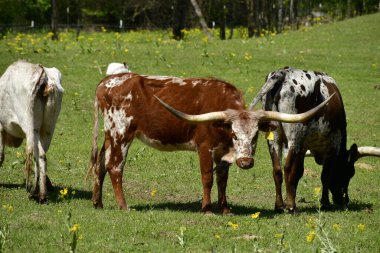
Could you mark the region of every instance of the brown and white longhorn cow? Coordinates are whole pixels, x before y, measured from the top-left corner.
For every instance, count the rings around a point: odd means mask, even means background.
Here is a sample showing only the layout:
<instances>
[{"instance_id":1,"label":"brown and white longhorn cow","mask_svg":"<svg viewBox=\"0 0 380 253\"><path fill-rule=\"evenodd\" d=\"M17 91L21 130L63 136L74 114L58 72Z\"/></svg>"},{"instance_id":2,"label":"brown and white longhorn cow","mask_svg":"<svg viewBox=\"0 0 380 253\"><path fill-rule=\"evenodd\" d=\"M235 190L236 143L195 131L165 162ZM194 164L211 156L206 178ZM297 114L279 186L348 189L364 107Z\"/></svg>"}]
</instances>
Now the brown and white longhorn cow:
<instances>
[{"instance_id":1,"label":"brown and white longhorn cow","mask_svg":"<svg viewBox=\"0 0 380 253\"><path fill-rule=\"evenodd\" d=\"M306 120L311 117L326 104L326 101L314 109L304 114L296 115L281 114L276 112L254 111L246 111L242 94L232 85L223 81L211 79L167 77L163 76L144 76L132 73L107 76L101 81L96 90L95 109L95 120L92 150L89 172L93 174L95 178L92 201L96 208L103 208L102 197L102 190L105 174L109 172L118 206L123 209L127 208L122 187L122 174L128 150L135 136L148 145L160 150L168 151L179 150L189 150L198 152L203 189L202 211L207 212L211 211L211 200L210 195L213 182L213 162L217 163L216 168L219 207L222 213L226 214L230 212L226 199L226 190L228 174L228 168L235 158L237 164L240 168L247 169L253 167L253 157L256 147L257 133L261 124L271 120L278 120L288 122L298 122ZM169 113L159 102L155 96L184 112L198 116L186 115L188 121L195 122L206 122L201 124L193 124L178 119ZM97 145L99 109L103 113L104 121L104 141L99 155Z\"/></svg>"},{"instance_id":2,"label":"brown and white longhorn cow","mask_svg":"<svg viewBox=\"0 0 380 253\"><path fill-rule=\"evenodd\" d=\"M24 139L26 139L26 165L25 163L27 189L29 189L29 178L31 173L32 161L32 157L34 157L34 168L35 174L33 187L30 197L37 200L38 202L43 203L47 200L46 195L47 180L48 184L51 184L46 175L47 166L46 161L46 154L49 148L53 135L56 123L61 107L61 103L64 90L61 85L61 74L59 70L55 68L46 68L39 64L33 64L23 61L17 61L8 67L4 74L0 77L0 167L4 159L4 146L19 147Z\"/></svg>"},{"instance_id":3,"label":"brown and white longhorn cow","mask_svg":"<svg viewBox=\"0 0 380 253\"><path fill-rule=\"evenodd\" d=\"M366 155L373 155L380 156L379 148L363 147L358 148L356 144L352 145L350 149L346 151L346 117L342 99L335 81L332 77L320 72L299 70L286 67L268 75L267 80L258 94L254 99L250 107L254 107L262 99L264 110L286 113L302 113L317 105L333 94L337 94L315 117L302 123L292 124L277 122L273 122L276 127L273 140L268 140L269 151L272 159L273 173L276 189L275 210L282 211L284 207L281 187L283 179L282 168L282 157L284 145L288 150L284 167L286 190L286 208L292 212L297 208L295 202L297 185L304 172L304 159L307 149L313 155L317 164L323 165L321 179L323 188L321 202L323 208L329 208L329 190L332 194L334 203L344 207L349 203L348 190L349 181L355 173L354 164L357 159Z\"/></svg>"}]
</instances>

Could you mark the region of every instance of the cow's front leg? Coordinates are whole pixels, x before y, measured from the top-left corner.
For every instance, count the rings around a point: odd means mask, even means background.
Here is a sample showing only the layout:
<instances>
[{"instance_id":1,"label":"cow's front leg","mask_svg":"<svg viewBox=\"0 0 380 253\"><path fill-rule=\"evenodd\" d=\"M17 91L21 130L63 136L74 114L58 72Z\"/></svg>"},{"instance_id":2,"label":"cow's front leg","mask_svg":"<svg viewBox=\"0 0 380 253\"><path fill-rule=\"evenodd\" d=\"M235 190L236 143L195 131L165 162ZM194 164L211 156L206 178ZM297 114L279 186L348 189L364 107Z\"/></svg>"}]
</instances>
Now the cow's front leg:
<instances>
[{"instance_id":1,"label":"cow's front leg","mask_svg":"<svg viewBox=\"0 0 380 253\"><path fill-rule=\"evenodd\" d=\"M321 173L322 190L322 194L320 202L321 204L321 209L324 210L329 210L331 209L331 205L329 199L330 178L330 177L328 169L330 167L323 165L322 174Z\"/></svg>"},{"instance_id":2,"label":"cow's front leg","mask_svg":"<svg viewBox=\"0 0 380 253\"><path fill-rule=\"evenodd\" d=\"M227 203L226 196L226 192L228 177L230 163L229 163L225 161L221 161L215 168L216 173L217 177L218 195L218 203L220 210L223 215L227 215L231 213Z\"/></svg>"},{"instance_id":3,"label":"cow's front leg","mask_svg":"<svg viewBox=\"0 0 380 253\"><path fill-rule=\"evenodd\" d=\"M296 154L293 147L291 147L290 146L288 155L285 164L285 178L287 194L286 207L289 211L289 212L294 213L296 212L296 202L295 202L297 186L299 181L303 174L304 169L303 162L303 156L300 154Z\"/></svg>"},{"instance_id":4,"label":"cow's front leg","mask_svg":"<svg viewBox=\"0 0 380 253\"><path fill-rule=\"evenodd\" d=\"M213 183L213 160L211 154L210 148L208 147L202 147L204 148L199 148L198 152L200 163L201 177L203 188L203 189L202 212L206 213L210 213L212 212L211 201L211 191Z\"/></svg>"}]
</instances>

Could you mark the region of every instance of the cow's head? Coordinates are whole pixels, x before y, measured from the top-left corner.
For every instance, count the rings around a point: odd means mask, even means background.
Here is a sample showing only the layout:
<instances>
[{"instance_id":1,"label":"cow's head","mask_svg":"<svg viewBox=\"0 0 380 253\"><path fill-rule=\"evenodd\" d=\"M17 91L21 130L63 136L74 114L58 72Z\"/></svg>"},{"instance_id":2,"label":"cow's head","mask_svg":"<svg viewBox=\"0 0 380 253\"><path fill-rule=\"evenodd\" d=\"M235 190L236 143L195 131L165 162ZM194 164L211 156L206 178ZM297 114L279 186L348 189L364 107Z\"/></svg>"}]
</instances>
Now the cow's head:
<instances>
[{"instance_id":1,"label":"cow's head","mask_svg":"<svg viewBox=\"0 0 380 253\"><path fill-rule=\"evenodd\" d=\"M255 153L259 130L268 131L272 126L269 122L274 121L292 123L305 122L312 117L322 108L323 108L335 93L322 103L316 107L304 113L298 114L289 114L272 111L254 110L230 110L213 112L197 115L191 115L178 111L155 96L158 100L167 110L180 119L193 123L198 123L222 120L231 125L233 146L235 153L236 164L243 169L248 169L253 167L254 163L253 157Z\"/></svg>"},{"instance_id":2,"label":"cow's head","mask_svg":"<svg viewBox=\"0 0 380 253\"><path fill-rule=\"evenodd\" d=\"M348 186L351 179L355 173L355 168L354 166L356 161L360 158L366 156L375 156L380 157L380 148L374 147L358 147L354 143L343 155L342 159L339 163L339 168L338 173L335 173L333 177L334 178L330 184L330 190L332 194L334 203L342 208L347 208L349 201L348 190Z\"/></svg>"}]
</instances>

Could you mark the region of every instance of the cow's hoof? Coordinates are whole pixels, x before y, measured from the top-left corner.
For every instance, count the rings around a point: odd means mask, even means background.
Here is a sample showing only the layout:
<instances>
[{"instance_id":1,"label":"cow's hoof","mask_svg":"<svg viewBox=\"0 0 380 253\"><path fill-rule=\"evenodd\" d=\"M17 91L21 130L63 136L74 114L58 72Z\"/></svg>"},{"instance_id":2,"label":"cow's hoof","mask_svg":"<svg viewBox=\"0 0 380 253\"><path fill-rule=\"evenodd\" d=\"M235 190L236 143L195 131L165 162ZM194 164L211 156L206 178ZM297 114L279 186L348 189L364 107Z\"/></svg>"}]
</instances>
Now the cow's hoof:
<instances>
[{"instance_id":1,"label":"cow's hoof","mask_svg":"<svg viewBox=\"0 0 380 253\"><path fill-rule=\"evenodd\" d=\"M29 197L29 199L35 201L40 204L48 204L48 199L45 197L41 197L37 194L30 194Z\"/></svg>"},{"instance_id":2,"label":"cow's hoof","mask_svg":"<svg viewBox=\"0 0 380 253\"><path fill-rule=\"evenodd\" d=\"M293 215L297 214L297 209L294 207L289 207L291 208L287 208L287 210L289 214L293 214Z\"/></svg>"},{"instance_id":3,"label":"cow's hoof","mask_svg":"<svg viewBox=\"0 0 380 253\"><path fill-rule=\"evenodd\" d=\"M278 207L275 207L274 210L275 213L280 214L284 213L284 207L282 206Z\"/></svg>"},{"instance_id":4,"label":"cow's hoof","mask_svg":"<svg viewBox=\"0 0 380 253\"><path fill-rule=\"evenodd\" d=\"M223 208L222 215L225 216L233 216L234 215L230 210L229 208Z\"/></svg>"},{"instance_id":5,"label":"cow's hoof","mask_svg":"<svg viewBox=\"0 0 380 253\"><path fill-rule=\"evenodd\" d=\"M103 203L101 202L93 202L93 205L95 209L103 209Z\"/></svg>"},{"instance_id":6,"label":"cow's hoof","mask_svg":"<svg viewBox=\"0 0 380 253\"><path fill-rule=\"evenodd\" d=\"M48 199L46 198L39 198L38 200L39 204L48 204Z\"/></svg>"},{"instance_id":7,"label":"cow's hoof","mask_svg":"<svg viewBox=\"0 0 380 253\"><path fill-rule=\"evenodd\" d=\"M211 205L210 204L205 206L204 206L201 211L206 214L207 213L213 213Z\"/></svg>"},{"instance_id":8,"label":"cow's hoof","mask_svg":"<svg viewBox=\"0 0 380 253\"><path fill-rule=\"evenodd\" d=\"M333 209L333 208L331 204L321 204L321 210L324 211L332 211Z\"/></svg>"},{"instance_id":9,"label":"cow's hoof","mask_svg":"<svg viewBox=\"0 0 380 253\"><path fill-rule=\"evenodd\" d=\"M215 215L212 211L208 211L204 212L202 210L202 213L206 216L214 216Z\"/></svg>"},{"instance_id":10,"label":"cow's hoof","mask_svg":"<svg viewBox=\"0 0 380 253\"><path fill-rule=\"evenodd\" d=\"M119 209L125 211L129 212L132 210L128 207L130 206L120 206Z\"/></svg>"}]
</instances>

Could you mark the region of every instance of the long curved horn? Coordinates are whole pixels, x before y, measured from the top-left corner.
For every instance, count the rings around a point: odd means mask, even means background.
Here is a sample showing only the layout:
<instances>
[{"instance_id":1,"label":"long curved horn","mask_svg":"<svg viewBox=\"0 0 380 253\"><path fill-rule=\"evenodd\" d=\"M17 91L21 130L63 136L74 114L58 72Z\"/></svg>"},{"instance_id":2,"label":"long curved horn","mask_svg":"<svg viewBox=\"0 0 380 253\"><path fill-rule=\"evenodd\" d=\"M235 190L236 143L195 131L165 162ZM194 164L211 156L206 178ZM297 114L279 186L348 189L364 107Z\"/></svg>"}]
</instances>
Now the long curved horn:
<instances>
[{"instance_id":1,"label":"long curved horn","mask_svg":"<svg viewBox=\"0 0 380 253\"><path fill-rule=\"evenodd\" d=\"M206 114L193 115L187 114L179 111L175 109L166 103L156 96L154 95L155 98L170 112L175 116L178 118L194 123L198 123L212 121L220 120L224 120L228 117L224 111L205 113Z\"/></svg>"},{"instance_id":2,"label":"long curved horn","mask_svg":"<svg viewBox=\"0 0 380 253\"><path fill-rule=\"evenodd\" d=\"M263 118L269 120L274 120L282 122L290 123L294 123L303 122L313 117L318 111L324 107L335 94L334 92L331 96L330 96L324 101L317 106L310 110L306 112L298 114L290 114L272 111L264 111L264 115Z\"/></svg>"},{"instance_id":3,"label":"long curved horn","mask_svg":"<svg viewBox=\"0 0 380 253\"><path fill-rule=\"evenodd\" d=\"M365 146L361 147L358 147L359 158L366 156L375 156L380 157L380 148L376 147Z\"/></svg>"}]
</instances>

